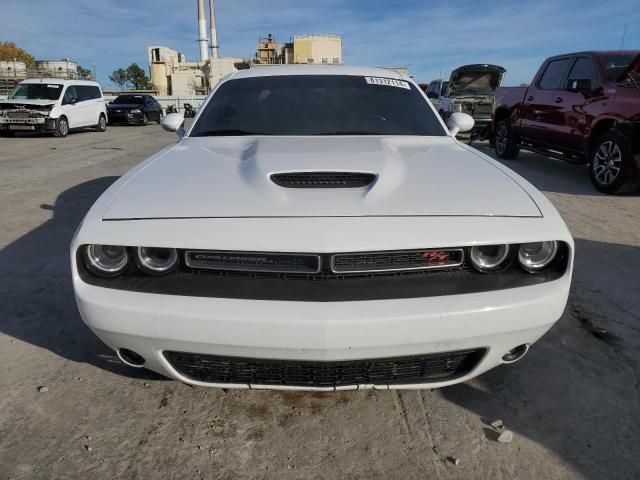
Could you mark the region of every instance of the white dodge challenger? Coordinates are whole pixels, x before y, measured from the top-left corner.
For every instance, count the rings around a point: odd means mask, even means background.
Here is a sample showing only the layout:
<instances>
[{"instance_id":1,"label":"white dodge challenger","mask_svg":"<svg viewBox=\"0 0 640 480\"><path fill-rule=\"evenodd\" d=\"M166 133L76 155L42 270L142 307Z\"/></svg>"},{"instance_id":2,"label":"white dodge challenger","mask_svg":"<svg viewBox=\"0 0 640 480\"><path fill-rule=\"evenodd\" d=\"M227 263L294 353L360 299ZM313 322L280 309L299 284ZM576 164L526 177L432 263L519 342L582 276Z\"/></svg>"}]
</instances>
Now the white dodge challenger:
<instances>
[{"instance_id":1,"label":"white dodge challenger","mask_svg":"<svg viewBox=\"0 0 640 480\"><path fill-rule=\"evenodd\" d=\"M451 115L448 128L412 79L390 70L339 66L275 66L239 71L223 79L209 96L188 131L184 131L180 114L165 116L163 127L177 132L181 140L135 167L106 190L87 213L71 244L71 263L76 300L83 320L127 365L146 368L190 384L221 387L331 390L365 388L436 388L464 381L497 366L517 361L563 314L570 287L574 244L566 225L549 201L521 176L455 138L456 132L470 129L474 122L465 114Z\"/></svg>"}]
</instances>

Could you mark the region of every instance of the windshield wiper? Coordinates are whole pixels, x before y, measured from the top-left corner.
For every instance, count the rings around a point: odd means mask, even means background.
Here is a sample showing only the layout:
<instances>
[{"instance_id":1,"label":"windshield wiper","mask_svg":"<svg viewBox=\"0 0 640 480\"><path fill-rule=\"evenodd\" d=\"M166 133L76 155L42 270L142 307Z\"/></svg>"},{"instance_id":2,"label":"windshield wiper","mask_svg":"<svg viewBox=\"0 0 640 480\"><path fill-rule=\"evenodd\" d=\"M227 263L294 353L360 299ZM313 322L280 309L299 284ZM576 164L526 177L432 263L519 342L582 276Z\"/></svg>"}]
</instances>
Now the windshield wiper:
<instances>
[{"instance_id":1,"label":"windshield wiper","mask_svg":"<svg viewBox=\"0 0 640 480\"><path fill-rule=\"evenodd\" d=\"M267 133L246 131L239 129L218 129L216 130L211 130L199 132L192 134L191 136L201 137L204 136L239 136L262 135L272 135Z\"/></svg>"}]
</instances>

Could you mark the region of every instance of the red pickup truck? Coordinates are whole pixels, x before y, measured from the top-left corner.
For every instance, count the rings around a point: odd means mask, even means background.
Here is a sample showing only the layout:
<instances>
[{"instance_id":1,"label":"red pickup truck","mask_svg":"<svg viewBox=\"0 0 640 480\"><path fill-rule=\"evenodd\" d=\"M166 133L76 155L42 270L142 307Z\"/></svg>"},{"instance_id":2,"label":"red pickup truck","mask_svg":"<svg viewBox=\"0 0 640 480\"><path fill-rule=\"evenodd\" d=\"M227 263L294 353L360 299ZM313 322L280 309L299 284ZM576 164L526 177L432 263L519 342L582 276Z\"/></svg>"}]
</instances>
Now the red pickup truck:
<instances>
[{"instance_id":1,"label":"red pickup truck","mask_svg":"<svg viewBox=\"0 0 640 480\"><path fill-rule=\"evenodd\" d=\"M495 150L498 157L506 159L516 158L521 147L576 163L589 164L591 180L598 190L609 194L636 191L640 186L640 51L603 51L599 52L583 52L554 56L544 62L529 87L503 87L496 90L493 119Z\"/></svg>"}]
</instances>

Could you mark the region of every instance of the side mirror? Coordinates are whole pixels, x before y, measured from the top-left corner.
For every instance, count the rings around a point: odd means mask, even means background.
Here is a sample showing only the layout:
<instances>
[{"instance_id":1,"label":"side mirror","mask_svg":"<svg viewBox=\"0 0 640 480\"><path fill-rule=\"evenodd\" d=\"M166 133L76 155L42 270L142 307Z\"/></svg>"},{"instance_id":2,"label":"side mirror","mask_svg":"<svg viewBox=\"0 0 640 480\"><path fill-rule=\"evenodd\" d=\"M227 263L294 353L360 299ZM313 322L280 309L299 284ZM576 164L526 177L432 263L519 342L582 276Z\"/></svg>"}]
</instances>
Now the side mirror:
<instances>
[{"instance_id":1,"label":"side mirror","mask_svg":"<svg viewBox=\"0 0 640 480\"><path fill-rule=\"evenodd\" d=\"M462 133L467 132L472 130L475 123L473 117L468 114L459 112L455 112L450 115L447 121L447 125L449 129L452 136Z\"/></svg>"},{"instance_id":2,"label":"side mirror","mask_svg":"<svg viewBox=\"0 0 640 480\"><path fill-rule=\"evenodd\" d=\"M183 126L184 122L184 116L179 113L170 113L161 119L161 124L162 128L167 131L176 132L181 139L185 133Z\"/></svg>"},{"instance_id":3,"label":"side mirror","mask_svg":"<svg viewBox=\"0 0 640 480\"><path fill-rule=\"evenodd\" d=\"M592 90L591 79L568 79L566 90L570 92L579 93L589 94Z\"/></svg>"},{"instance_id":4,"label":"side mirror","mask_svg":"<svg viewBox=\"0 0 640 480\"><path fill-rule=\"evenodd\" d=\"M437 93L432 91L427 93L427 97L431 99L437 99L438 97Z\"/></svg>"}]
</instances>

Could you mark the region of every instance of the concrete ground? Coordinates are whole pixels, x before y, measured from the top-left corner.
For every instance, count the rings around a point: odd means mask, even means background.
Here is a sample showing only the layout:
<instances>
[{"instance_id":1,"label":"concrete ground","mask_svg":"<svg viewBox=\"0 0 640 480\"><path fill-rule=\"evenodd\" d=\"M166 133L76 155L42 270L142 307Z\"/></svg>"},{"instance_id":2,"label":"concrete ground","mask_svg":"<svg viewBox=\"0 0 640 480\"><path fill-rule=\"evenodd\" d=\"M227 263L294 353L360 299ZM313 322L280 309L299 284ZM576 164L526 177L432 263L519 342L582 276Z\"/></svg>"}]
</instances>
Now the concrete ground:
<instances>
[{"instance_id":1,"label":"concrete ground","mask_svg":"<svg viewBox=\"0 0 640 480\"><path fill-rule=\"evenodd\" d=\"M576 239L576 266L572 294L564 316L521 363L493 370L468 383L436 391L358 391L323 394L195 388L121 365L81 321L75 305L70 280L67 249L73 233L89 206L112 181L150 154L175 141L175 137L152 124L147 127L110 127L106 133L83 132L61 139L44 137L0 139L0 479L107 478L307 478L364 478L619 479L640 477L640 195L604 197L592 189L585 169L525 152L509 165L544 191L563 215ZM514 434L513 443L499 443L487 423L500 418Z\"/></svg>"}]
</instances>

